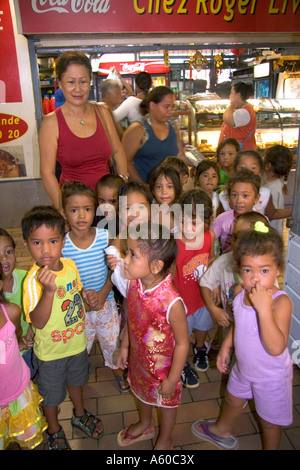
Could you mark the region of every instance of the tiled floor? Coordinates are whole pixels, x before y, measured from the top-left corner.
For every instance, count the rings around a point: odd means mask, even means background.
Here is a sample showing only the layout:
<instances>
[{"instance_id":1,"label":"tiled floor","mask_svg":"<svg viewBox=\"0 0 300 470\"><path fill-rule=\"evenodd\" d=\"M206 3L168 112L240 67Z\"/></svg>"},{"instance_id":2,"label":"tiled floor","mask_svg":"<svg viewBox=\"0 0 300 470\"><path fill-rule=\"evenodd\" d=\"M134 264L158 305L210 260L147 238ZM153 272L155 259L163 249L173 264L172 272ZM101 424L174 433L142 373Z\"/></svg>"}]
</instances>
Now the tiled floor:
<instances>
[{"instance_id":1,"label":"tiled floor","mask_svg":"<svg viewBox=\"0 0 300 470\"><path fill-rule=\"evenodd\" d=\"M86 437L83 432L71 426L72 404L68 398L60 407L59 420L65 431L66 435L73 450L98 450L116 451L121 449L117 443L117 433L124 427L136 421L138 417L136 398L130 393L120 393L112 371L103 365L103 359L98 344L94 344L92 351L91 358L94 369L88 384L84 388L85 405L87 410L102 418L105 430L103 437L99 440L94 440ZM174 450L197 451L195 450L216 450L216 447L197 438L191 433L191 424L197 419L213 419L217 417L223 400L226 383L226 378L220 374L215 365L215 358L211 355L210 366L207 372L199 374L200 386L196 389L183 389L182 400L178 410L176 424L173 433ZM245 409L234 429L234 435L239 436L239 445L241 450L261 450L261 434L253 404L251 401ZM291 426L283 429L281 450L300 450L300 370L295 366L293 391L294 399L294 420ZM20 231L16 229L7 229L17 242L18 262L18 267L26 269L31 265L32 260L23 246ZM151 450L154 442L146 441L127 448L129 450ZM157 410L153 409L153 414L157 427L158 423ZM37 449L42 451L45 444L41 444ZM211 336L216 332L212 329Z\"/></svg>"}]
</instances>

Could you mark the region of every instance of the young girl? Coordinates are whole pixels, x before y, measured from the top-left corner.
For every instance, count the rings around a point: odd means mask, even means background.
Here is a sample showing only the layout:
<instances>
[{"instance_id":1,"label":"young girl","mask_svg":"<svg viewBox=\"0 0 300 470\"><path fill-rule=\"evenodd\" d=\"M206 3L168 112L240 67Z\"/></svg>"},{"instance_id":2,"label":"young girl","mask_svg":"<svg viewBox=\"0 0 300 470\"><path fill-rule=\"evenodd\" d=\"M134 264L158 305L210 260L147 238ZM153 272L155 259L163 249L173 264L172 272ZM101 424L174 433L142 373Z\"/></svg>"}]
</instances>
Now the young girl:
<instances>
[{"instance_id":1,"label":"young girl","mask_svg":"<svg viewBox=\"0 0 300 470\"><path fill-rule=\"evenodd\" d=\"M131 385L131 389L139 401L140 413L140 421L127 427L118 433L118 444L123 447L142 441L154 438L155 434L152 416L152 406L160 406L161 414L161 420L159 433L154 449L159 450L168 450L172 448L171 434L176 420L177 408L180 402L181 392L180 376L187 356L189 345L188 332L185 308L183 302L175 288L168 272L176 258L177 250L176 241L165 227L146 224L141 229L142 238L137 239L127 238L127 252L124 262L124 270L127 286L128 328L121 343L118 361L119 366L124 369L128 367L128 380ZM114 279L114 272L112 278L117 286L124 278ZM153 227L156 235L153 237Z\"/></svg>"},{"instance_id":2,"label":"young girl","mask_svg":"<svg viewBox=\"0 0 300 470\"><path fill-rule=\"evenodd\" d=\"M238 286L233 306L235 326L231 328L222 345L217 360L217 366L221 373L228 373L228 363L233 347L235 348L236 362L231 371L227 387L226 403L223 412L216 422L195 421L192 427L194 434L215 444L222 449L237 449L237 440L230 435L235 422L242 412L244 401L254 398L257 413L263 427L263 450L275 450L279 448L281 437L281 426L289 426L292 422L292 362L287 348L292 310L292 303L288 296L274 285L283 265L283 242L278 233L261 222L256 222L254 230L240 234L235 246L234 255L236 266L242 277L243 285Z\"/></svg>"},{"instance_id":3,"label":"young girl","mask_svg":"<svg viewBox=\"0 0 300 470\"><path fill-rule=\"evenodd\" d=\"M15 442L22 447L33 449L43 441L43 431L48 427L39 408L39 404L43 399L38 393L36 385L30 380L30 370L21 356L18 342L21 338L22 332L20 321L21 313L20 309L16 304L7 302L4 297L3 288L4 278L1 264L0 267L0 378L0 450L6 449L11 442Z\"/></svg>"},{"instance_id":4,"label":"young girl","mask_svg":"<svg viewBox=\"0 0 300 470\"><path fill-rule=\"evenodd\" d=\"M252 211L259 198L260 186L260 178L249 170L243 169L238 172L232 177L228 181L227 185L228 189L229 201L231 209L224 212L218 216L212 224L211 228L214 232L216 239L219 239L222 253L225 253L231 251L232 233L236 217L241 214Z\"/></svg>"},{"instance_id":5,"label":"young girl","mask_svg":"<svg viewBox=\"0 0 300 470\"><path fill-rule=\"evenodd\" d=\"M130 388L126 385L122 372L115 364L120 328L117 307L112 289L112 284L109 278L104 249L108 246L109 236L107 230L92 226L95 214L95 210L97 203L95 191L80 182L64 183L62 190L62 204L65 217L70 227L63 250L63 256L72 259L77 266L84 289L83 295L86 305L86 315L85 324L87 339L87 350L89 354L96 336L97 336L105 361L105 365L112 369L121 392L127 392Z\"/></svg>"},{"instance_id":6,"label":"young girl","mask_svg":"<svg viewBox=\"0 0 300 470\"><path fill-rule=\"evenodd\" d=\"M216 155L217 161L219 165L219 175L218 192L222 191L228 179L233 173L233 163L235 158L237 154L240 150L240 146L238 141L233 138L226 138L219 144L217 148Z\"/></svg>"},{"instance_id":7,"label":"young girl","mask_svg":"<svg viewBox=\"0 0 300 470\"><path fill-rule=\"evenodd\" d=\"M151 174L149 183L150 185L150 189L154 197L154 205L152 207L152 219L154 222L163 224L168 226L169 223L171 231L174 227L174 218L173 214L169 209L172 205L178 201L181 193L180 175L176 169L170 166L162 165L156 167Z\"/></svg>"},{"instance_id":8,"label":"young girl","mask_svg":"<svg viewBox=\"0 0 300 470\"><path fill-rule=\"evenodd\" d=\"M206 192L212 201L212 205L213 211L212 220L216 218L219 205L219 200L218 193L214 190L217 188L219 180L219 170L216 162L212 160L203 160L196 166L196 172L194 182L194 186L197 187Z\"/></svg>"},{"instance_id":9,"label":"young girl","mask_svg":"<svg viewBox=\"0 0 300 470\"><path fill-rule=\"evenodd\" d=\"M20 269L16 269L16 254L15 249L16 245L11 235L5 229L0 229L0 262L2 266L3 276L3 289L5 297L8 301L18 305L22 309L22 287L23 281L27 274L27 271ZM21 325L23 333L20 345L22 355L31 372L31 378L33 378L36 372L31 362L32 355L33 337L34 335L31 326L26 321L24 313L22 311L21 320Z\"/></svg>"},{"instance_id":10,"label":"young girl","mask_svg":"<svg viewBox=\"0 0 300 470\"><path fill-rule=\"evenodd\" d=\"M274 207L272 195L269 189L265 186L261 186L260 189L259 199L253 209L267 216L269 220L285 218L291 216L291 208L287 209ZM237 172L242 169L247 169L260 177L261 180L264 166L262 157L257 151L251 150L246 150L238 153L234 162L234 171ZM223 205L224 210L228 210L230 207L228 199L228 192L224 191L219 195L221 204Z\"/></svg>"},{"instance_id":11,"label":"young girl","mask_svg":"<svg viewBox=\"0 0 300 470\"><path fill-rule=\"evenodd\" d=\"M288 194L287 185L288 176L293 165L293 156L291 152L288 148L281 145L275 145L275 146L268 148L265 153L264 160L264 168L265 176L264 187L270 190L272 197L274 206L278 209L284 209L284 196ZM282 235L283 229L283 220L272 220L270 225L274 228Z\"/></svg>"}]
</instances>

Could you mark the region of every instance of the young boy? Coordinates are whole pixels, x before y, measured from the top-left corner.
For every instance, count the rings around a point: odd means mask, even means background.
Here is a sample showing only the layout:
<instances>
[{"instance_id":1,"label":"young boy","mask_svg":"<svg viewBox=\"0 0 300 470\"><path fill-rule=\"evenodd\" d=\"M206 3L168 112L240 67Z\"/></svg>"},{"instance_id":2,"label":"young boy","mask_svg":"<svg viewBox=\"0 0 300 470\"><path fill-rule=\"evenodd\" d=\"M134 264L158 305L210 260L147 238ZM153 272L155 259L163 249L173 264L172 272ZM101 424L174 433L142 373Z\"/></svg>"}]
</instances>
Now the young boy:
<instances>
[{"instance_id":1,"label":"young boy","mask_svg":"<svg viewBox=\"0 0 300 470\"><path fill-rule=\"evenodd\" d=\"M170 156L163 160L162 165L165 166L170 166L174 168L179 172L181 188L183 189L184 183L185 185L188 181L189 177L189 168L185 162L181 159L177 157Z\"/></svg>"},{"instance_id":2,"label":"young boy","mask_svg":"<svg viewBox=\"0 0 300 470\"><path fill-rule=\"evenodd\" d=\"M101 222L104 218L108 221L103 227L101 224L101 228L105 228L109 230L110 238L114 238L118 235L119 231L118 202L118 192L120 186L124 181L119 175L109 174L104 176L98 181L96 189L98 204L99 204L96 212L96 216L94 225L100 226Z\"/></svg>"},{"instance_id":3,"label":"young boy","mask_svg":"<svg viewBox=\"0 0 300 470\"><path fill-rule=\"evenodd\" d=\"M24 281L23 288L23 298L24 310L27 321L31 322L35 333L34 342L34 361L37 371L37 383L40 394L44 397L43 410L48 424L47 437L48 449L67 450L70 446L57 417L59 404L63 402L66 396L66 387L74 406L71 424L85 432L90 438L99 439L103 433L102 422L84 409L82 390L83 386L88 382L90 371L90 364L86 348L87 342L84 326L85 311L81 294L82 285L76 266L72 260L61 258L61 254L65 239L65 220L58 211L49 206L37 206L25 214L22 220L22 228L24 243L35 262Z\"/></svg>"},{"instance_id":4,"label":"young boy","mask_svg":"<svg viewBox=\"0 0 300 470\"><path fill-rule=\"evenodd\" d=\"M182 221L182 230L181 239L177 238L178 248L178 254L176 260L176 270L174 278L174 282L188 310L187 316L189 331L190 335L194 334L196 341L194 345L194 362L196 370L200 372L205 372L208 368L208 353L205 341L207 335L207 331L212 328L213 324L211 317L202 300L200 291L199 280L203 273L207 268L214 255L214 234L209 228L210 220L212 213L212 203L210 198L204 191L198 190L188 190L180 199L180 203L183 212ZM185 386L189 388L196 388L199 384L197 375L188 363L186 363L182 375L182 381ZM204 210L203 217L199 210L204 206ZM187 207L192 210L186 212Z\"/></svg>"}]
</instances>

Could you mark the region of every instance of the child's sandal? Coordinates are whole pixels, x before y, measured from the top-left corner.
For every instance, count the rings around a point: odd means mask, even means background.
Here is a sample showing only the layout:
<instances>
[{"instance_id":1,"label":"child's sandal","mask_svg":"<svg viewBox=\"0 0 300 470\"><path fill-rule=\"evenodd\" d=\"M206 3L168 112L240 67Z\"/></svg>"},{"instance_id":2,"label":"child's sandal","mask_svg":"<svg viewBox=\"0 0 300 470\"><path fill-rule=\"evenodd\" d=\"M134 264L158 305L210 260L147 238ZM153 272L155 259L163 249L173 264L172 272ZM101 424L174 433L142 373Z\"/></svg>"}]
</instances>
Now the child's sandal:
<instances>
[{"instance_id":1,"label":"child's sandal","mask_svg":"<svg viewBox=\"0 0 300 470\"><path fill-rule=\"evenodd\" d=\"M71 450L71 448L67 440L64 432L61 426L61 429L57 432L53 434L46 432L48 450ZM61 442L60 442L54 445L52 444L58 439L63 441Z\"/></svg>"},{"instance_id":2,"label":"child's sandal","mask_svg":"<svg viewBox=\"0 0 300 470\"><path fill-rule=\"evenodd\" d=\"M104 430L103 430L99 432L96 428L97 424L101 422L102 424L102 420L95 417L90 413L85 410L85 414L81 417L76 417L73 409L73 415L71 421L72 426L76 427L80 429L88 436L94 439L99 439L103 436ZM87 425L91 418L93 418L89 425ZM94 436L95 431L98 433L97 436Z\"/></svg>"}]
</instances>

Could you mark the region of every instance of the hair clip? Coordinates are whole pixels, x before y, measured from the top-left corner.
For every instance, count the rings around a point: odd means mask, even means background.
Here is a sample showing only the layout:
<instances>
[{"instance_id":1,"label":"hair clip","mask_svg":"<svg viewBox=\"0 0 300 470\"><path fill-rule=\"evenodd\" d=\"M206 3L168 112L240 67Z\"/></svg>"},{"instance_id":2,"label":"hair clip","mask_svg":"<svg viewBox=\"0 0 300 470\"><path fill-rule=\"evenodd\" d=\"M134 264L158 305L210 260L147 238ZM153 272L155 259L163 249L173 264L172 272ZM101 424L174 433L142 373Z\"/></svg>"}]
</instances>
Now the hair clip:
<instances>
[{"instance_id":1,"label":"hair clip","mask_svg":"<svg viewBox=\"0 0 300 470\"><path fill-rule=\"evenodd\" d=\"M269 233L269 229L263 222L257 221L254 226L254 230L257 232L265 233Z\"/></svg>"}]
</instances>

